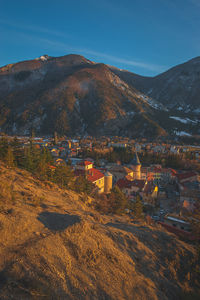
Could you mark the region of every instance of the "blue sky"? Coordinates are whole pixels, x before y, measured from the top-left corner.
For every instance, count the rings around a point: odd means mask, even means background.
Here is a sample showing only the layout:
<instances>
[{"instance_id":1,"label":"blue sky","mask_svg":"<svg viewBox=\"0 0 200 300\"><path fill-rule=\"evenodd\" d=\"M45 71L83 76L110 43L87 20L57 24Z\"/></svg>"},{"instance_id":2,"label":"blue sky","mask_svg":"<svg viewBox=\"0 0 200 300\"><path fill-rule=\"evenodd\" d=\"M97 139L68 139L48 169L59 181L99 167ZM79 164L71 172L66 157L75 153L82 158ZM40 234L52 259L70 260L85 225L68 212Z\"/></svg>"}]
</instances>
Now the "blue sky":
<instances>
[{"instance_id":1,"label":"blue sky","mask_svg":"<svg viewBox=\"0 0 200 300\"><path fill-rule=\"evenodd\" d=\"M51 56L59 56L73 53L80 54L95 62L102 62L143 75L154 76L178 64L200 55L200 0L47 0L0 0L0 66L19 61L36 58L43 54L47 54Z\"/></svg>"}]
</instances>

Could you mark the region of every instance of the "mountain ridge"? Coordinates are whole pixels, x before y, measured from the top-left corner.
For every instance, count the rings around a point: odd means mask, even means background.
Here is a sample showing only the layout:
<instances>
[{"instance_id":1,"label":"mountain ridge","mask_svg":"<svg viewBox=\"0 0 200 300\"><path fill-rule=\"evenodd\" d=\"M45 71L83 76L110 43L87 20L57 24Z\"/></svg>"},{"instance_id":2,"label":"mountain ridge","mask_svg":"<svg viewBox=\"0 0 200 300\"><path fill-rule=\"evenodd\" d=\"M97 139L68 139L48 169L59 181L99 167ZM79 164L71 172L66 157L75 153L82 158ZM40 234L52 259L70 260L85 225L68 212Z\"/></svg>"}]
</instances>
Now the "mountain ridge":
<instances>
[{"instance_id":1,"label":"mountain ridge","mask_svg":"<svg viewBox=\"0 0 200 300\"><path fill-rule=\"evenodd\" d=\"M59 57L51 57L44 55L35 59L8 65L0 68L0 130L10 134L21 134L28 135L33 127L37 134L51 134L55 131L62 135L124 135L132 137L153 137L171 135L183 125L179 121L186 109L173 116L170 104L165 101L166 93L159 98L164 86L165 90L165 76L169 77L174 68L182 71L182 67L177 66L155 77L145 77L101 63L95 63L79 55L72 54ZM191 126L184 125L185 130L189 129L191 134L198 134L198 114ZM160 84L160 90L158 90L158 80ZM198 93L198 87L193 90ZM148 92L151 86L153 91ZM186 62L187 69L188 69L188 62ZM195 98L198 104L200 101Z\"/></svg>"}]
</instances>

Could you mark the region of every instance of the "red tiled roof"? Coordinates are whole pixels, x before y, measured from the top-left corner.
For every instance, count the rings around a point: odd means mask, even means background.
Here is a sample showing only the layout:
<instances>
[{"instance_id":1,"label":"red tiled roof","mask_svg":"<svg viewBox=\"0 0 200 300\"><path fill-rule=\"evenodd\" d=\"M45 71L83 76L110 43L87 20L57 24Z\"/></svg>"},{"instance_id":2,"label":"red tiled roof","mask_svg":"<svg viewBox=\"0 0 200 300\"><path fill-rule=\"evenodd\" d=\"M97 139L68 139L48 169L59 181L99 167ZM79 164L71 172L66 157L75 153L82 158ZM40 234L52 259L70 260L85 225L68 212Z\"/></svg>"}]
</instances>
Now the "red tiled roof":
<instances>
[{"instance_id":1,"label":"red tiled roof","mask_svg":"<svg viewBox=\"0 0 200 300\"><path fill-rule=\"evenodd\" d=\"M56 167L51 165L48 167L51 169L56 169Z\"/></svg>"},{"instance_id":2,"label":"red tiled roof","mask_svg":"<svg viewBox=\"0 0 200 300\"><path fill-rule=\"evenodd\" d=\"M176 175L177 173L177 171L173 169L171 169L171 171L172 175Z\"/></svg>"},{"instance_id":3,"label":"red tiled roof","mask_svg":"<svg viewBox=\"0 0 200 300\"><path fill-rule=\"evenodd\" d=\"M94 182L104 177L104 174L97 169L93 168L92 167L89 171L88 169L87 175L87 179L92 182Z\"/></svg>"},{"instance_id":4,"label":"red tiled roof","mask_svg":"<svg viewBox=\"0 0 200 300\"><path fill-rule=\"evenodd\" d=\"M134 181L128 180L127 176L124 178L122 178L118 180L116 184L120 189L127 188L131 188L132 186L137 187L140 189L142 189L143 188L145 184L145 180L138 179L132 180Z\"/></svg>"},{"instance_id":5,"label":"red tiled roof","mask_svg":"<svg viewBox=\"0 0 200 300\"><path fill-rule=\"evenodd\" d=\"M91 165L93 163L90 161L85 161L87 160L83 161L81 161L81 162L77 164L83 166Z\"/></svg>"},{"instance_id":6,"label":"red tiled roof","mask_svg":"<svg viewBox=\"0 0 200 300\"><path fill-rule=\"evenodd\" d=\"M75 170L74 172L75 176L85 176L83 175L87 176L87 178L90 182L94 182L98 180L103 178L104 176L104 174L97 169L93 168L92 168L86 172L83 170Z\"/></svg>"},{"instance_id":7,"label":"red tiled roof","mask_svg":"<svg viewBox=\"0 0 200 300\"><path fill-rule=\"evenodd\" d=\"M122 178L118 180L116 184L120 189L127 188L131 188L131 184L132 182L124 178Z\"/></svg>"}]
</instances>

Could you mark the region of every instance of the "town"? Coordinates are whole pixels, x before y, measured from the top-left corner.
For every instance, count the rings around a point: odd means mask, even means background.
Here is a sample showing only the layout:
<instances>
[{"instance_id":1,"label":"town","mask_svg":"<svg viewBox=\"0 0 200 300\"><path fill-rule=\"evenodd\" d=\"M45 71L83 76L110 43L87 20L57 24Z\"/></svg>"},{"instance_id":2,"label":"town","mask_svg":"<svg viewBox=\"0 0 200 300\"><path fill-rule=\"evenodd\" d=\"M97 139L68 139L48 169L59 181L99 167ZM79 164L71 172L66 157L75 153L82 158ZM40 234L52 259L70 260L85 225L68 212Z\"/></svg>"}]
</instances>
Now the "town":
<instances>
[{"instance_id":1,"label":"town","mask_svg":"<svg viewBox=\"0 0 200 300\"><path fill-rule=\"evenodd\" d=\"M127 138L113 137L103 137L97 138L89 137L83 138L79 137L73 138L59 137L55 133L53 138L47 137L19 137L1 136L1 147L4 139L6 139L10 145L16 141L21 149L28 149L28 147L33 146L37 149L47 149L51 155L52 159L49 165L49 172L53 174L58 166L67 166L73 174L74 178L83 178L92 185L91 195L98 195L100 200L102 195L109 195L116 186L124 195L128 204L123 213L131 214L133 205L138 201L142 204L142 213L150 223L157 222L173 233L191 240L195 238L190 224L195 220L195 213L199 209L200 197L200 146L182 145L176 145L154 142L138 141Z\"/></svg>"}]
</instances>

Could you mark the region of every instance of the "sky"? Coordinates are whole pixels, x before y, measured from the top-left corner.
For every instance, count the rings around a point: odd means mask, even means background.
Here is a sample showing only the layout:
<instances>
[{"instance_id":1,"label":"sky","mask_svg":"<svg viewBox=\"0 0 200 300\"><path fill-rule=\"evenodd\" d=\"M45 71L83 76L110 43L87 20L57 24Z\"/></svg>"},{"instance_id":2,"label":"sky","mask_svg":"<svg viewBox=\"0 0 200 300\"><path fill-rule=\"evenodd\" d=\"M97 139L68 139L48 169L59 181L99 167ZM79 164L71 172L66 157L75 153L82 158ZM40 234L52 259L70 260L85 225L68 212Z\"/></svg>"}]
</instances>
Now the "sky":
<instances>
[{"instance_id":1,"label":"sky","mask_svg":"<svg viewBox=\"0 0 200 300\"><path fill-rule=\"evenodd\" d=\"M24 60L34 59L44 54L51 56L61 56L73 53L82 55L95 62L101 62L145 76L154 76L176 65L200 55L200 0L0 0L0 66Z\"/></svg>"}]
</instances>

